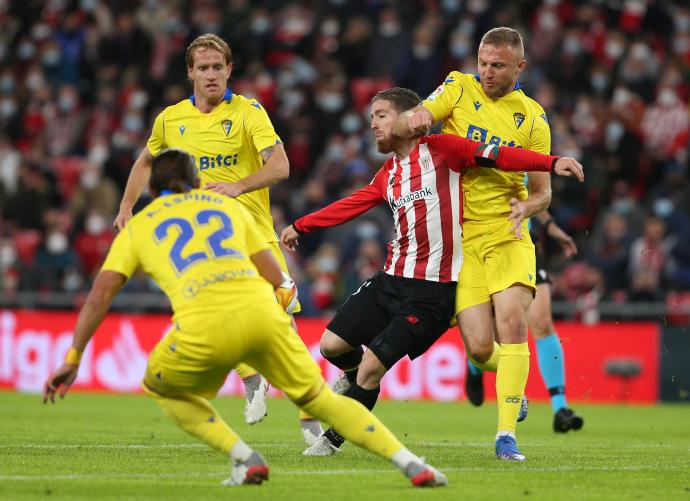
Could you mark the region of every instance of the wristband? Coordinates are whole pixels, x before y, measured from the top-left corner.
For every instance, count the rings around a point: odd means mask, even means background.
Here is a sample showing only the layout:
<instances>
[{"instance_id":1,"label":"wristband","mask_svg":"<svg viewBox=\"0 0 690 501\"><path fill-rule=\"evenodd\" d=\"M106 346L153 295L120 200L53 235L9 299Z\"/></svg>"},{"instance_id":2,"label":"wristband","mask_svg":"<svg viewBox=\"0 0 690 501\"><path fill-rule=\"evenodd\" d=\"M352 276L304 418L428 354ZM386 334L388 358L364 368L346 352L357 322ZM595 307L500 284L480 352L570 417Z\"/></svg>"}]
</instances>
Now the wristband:
<instances>
[{"instance_id":1,"label":"wristband","mask_svg":"<svg viewBox=\"0 0 690 501\"><path fill-rule=\"evenodd\" d=\"M74 347L70 347L65 357L64 361L66 364L79 365L83 354L83 352L76 350Z\"/></svg>"},{"instance_id":2,"label":"wristband","mask_svg":"<svg viewBox=\"0 0 690 501\"><path fill-rule=\"evenodd\" d=\"M548 229L549 225L554 224L554 222L553 218L549 218L546 222L542 223L544 228L544 229Z\"/></svg>"}]
</instances>

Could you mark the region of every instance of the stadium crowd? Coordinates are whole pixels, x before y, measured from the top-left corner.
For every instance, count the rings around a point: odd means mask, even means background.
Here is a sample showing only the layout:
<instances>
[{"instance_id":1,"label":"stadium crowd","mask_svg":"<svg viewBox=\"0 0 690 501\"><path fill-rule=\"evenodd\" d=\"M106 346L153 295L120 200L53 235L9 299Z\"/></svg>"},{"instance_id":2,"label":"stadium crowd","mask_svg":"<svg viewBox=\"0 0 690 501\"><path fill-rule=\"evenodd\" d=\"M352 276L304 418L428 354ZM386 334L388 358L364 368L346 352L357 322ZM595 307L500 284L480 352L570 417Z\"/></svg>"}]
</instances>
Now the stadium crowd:
<instances>
[{"instance_id":1,"label":"stadium crowd","mask_svg":"<svg viewBox=\"0 0 690 501\"><path fill-rule=\"evenodd\" d=\"M521 80L526 92L546 109L551 126L553 153L579 158L586 169L585 185L554 178L551 212L556 222L576 239L580 252L573 262L565 262L554 248L551 253L555 296L572 301L591 294L616 302L665 300L690 291L690 185L688 177L688 145L690 141L690 8L681 0L662 3L640 0L577 2L561 0L498 2L483 0L420 0L413 2L374 0L285 1L211 0L180 1L0 0L0 289L6 298L20 291L82 291L88 288L114 236L112 225L129 171L147 139L156 113L188 96L184 51L191 38L213 31L229 42L235 59L231 85L234 92L255 97L264 105L285 144L291 167L290 179L272 188L272 212L278 232L298 217L343 196L369 182L382 161L369 130L369 99L380 89L399 84L426 97L451 69L475 74L478 37L494 25L514 26L525 36L528 66ZM304 236L289 266L299 285L304 314L318 315L332 310L365 279L381 269L390 232L388 208L380 207L363 218L332 230ZM156 286L143 277L127 284L130 291L154 291Z\"/></svg>"}]
</instances>

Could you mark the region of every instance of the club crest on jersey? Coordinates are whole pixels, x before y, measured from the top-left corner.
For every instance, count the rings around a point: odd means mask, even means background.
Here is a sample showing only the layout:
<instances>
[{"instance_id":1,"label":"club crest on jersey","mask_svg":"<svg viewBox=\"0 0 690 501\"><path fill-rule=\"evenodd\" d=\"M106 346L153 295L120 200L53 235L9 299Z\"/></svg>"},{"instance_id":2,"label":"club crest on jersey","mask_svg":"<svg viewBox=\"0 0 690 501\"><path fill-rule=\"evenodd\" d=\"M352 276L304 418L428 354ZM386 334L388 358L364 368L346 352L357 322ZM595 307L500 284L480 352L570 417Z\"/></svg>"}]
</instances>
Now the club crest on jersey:
<instances>
[{"instance_id":1,"label":"club crest on jersey","mask_svg":"<svg viewBox=\"0 0 690 501\"><path fill-rule=\"evenodd\" d=\"M521 112L517 112L513 114L513 115L516 126L519 130L520 125L521 126L525 119L525 115Z\"/></svg>"},{"instance_id":2,"label":"club crest on jersey","mask_svg":"<svg viewBox=\"0 0 690 501\"><path fill-rule=\"evenodd\" d=\"M184 134L186 130L186 126L184 125L180 125L179 127L179 131L182 137Z\"/></svg>"},{"instance_id":3,"label":"club crest on jersey","mask_svg":"<svg viewBox=\"0 0 690 501\"><path fill-rule=\"evenodd\" d=\"M232 127L233 123L230 119L226 119L221 122L221 125L225 133L226 137L228 137Z\"/></svg>"},{"instance_id":4,"label":"club crest on jersey","mask_svg":"<svg viewBox=\"0 0 690 501\"><path fill-rule=\"evenodd\" d=\"M427 101L433 101L444 92L444 85L439 85L436 90L427 97Z\"/></svg>"}]
</instances>

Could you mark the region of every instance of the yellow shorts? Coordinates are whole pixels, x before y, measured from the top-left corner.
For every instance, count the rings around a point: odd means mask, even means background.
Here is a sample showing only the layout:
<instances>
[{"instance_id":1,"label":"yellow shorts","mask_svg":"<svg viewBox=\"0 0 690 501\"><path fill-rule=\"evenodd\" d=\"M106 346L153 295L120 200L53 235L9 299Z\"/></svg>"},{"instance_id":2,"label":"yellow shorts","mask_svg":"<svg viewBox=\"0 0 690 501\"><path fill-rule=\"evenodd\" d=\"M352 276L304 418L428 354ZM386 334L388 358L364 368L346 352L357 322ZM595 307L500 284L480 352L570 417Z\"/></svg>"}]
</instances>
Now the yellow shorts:
<instances>
[{"instance_id":1,"label":"yellow shorts","mask_svg":"<svg viewBox=\"0 0 690 501\"><path fill-rule=\"evenodd\" d=\"M156 346L150 356L143 384L144 388L166 396L189 393L206 398L213 398L222 386L229 372L241 361L249 364L268 379L274 386L281 389L293 400L298 400L320 389L324 382L320 369L291 325L291 319L276 302L266 301L258 304L248 304L240 310L226 311L186 318L171 329Z\"/></svg>"},{"instance_id":2,"label":"yellow shorts","mask_svg":"<svg viewBox=\"0 0 690 501\"><path fill-rule=\"evenodd\" d=\"M527 220L522 223L522 238L518 238L510 230L512 223L506 219L487 222L465 222L463 226L463 251L464 259L458 280L455 313L476 305L490 302L492 294L505 290L515 284L522 284L536 291L536 267L535 248L529 235Z\"/></svg>"},{"instance_id":3,"label":"yellow shorts","mask_svg":"<svg viewBox=\"0 0 690 501\"><path fill-rule=\"evenodd\" d=\"M274 241L270 243L271 245L271 249L280 266L281 270L289 275L290 275L285 258L283 254L277 241ZM301 310L301 305L298 301L293 313L299 313Z\"/></svg>"}]
</instances>

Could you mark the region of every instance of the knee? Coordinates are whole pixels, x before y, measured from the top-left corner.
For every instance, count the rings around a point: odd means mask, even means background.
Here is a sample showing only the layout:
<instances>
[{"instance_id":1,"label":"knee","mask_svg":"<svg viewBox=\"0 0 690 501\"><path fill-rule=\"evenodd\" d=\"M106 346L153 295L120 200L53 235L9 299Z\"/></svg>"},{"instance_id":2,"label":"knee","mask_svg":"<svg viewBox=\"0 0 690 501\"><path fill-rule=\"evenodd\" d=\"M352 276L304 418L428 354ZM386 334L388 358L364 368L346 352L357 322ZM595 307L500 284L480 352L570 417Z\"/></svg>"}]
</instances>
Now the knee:
<instances>
[{"instance_id":1,"label":"knee","mask_svg":"<svg viewBox=\"0 0 690 501\"><path fill-rule=\"evenodd\" d=\"M378 387L382 378L387 371L387 369L378 358L376 355L369 350L364 355L357 374L357 384L361 387L367 389L372 389Z\"/></svg>"},{"instance_id":2,"label":"knee","mask_svg":"<svg viewBox=\"0 0 690 501\"><path fill-rule=\"evenodd\" d=\"M500 318L496 319L498 334L502 342L511 342L508 340L520 337L526 337L527 333L527 323L522 312L518 311L514 311Z\"/></svg>"},{"instance_id":3,"label":"knee","mask_svg":"<svg viewBox=\"0 0 690 501\"><path fill-rule=\"evenodd\" d=\"M336 357L353 349L352 347L341 338L335 334L329 331L325 331L320 340L320 350L322 355L326 358Z\"/></svg>"},{"instance_id":4,"label":"knee","mask_svg":"<svg viewBox=\"0 0 690 501\"><path fill-rule=\"evenodd\" d=\"M488 362L493 353L494 347L493 339L490 343L478 344L480 343L471 344L466 347L467 352L473 360L482 363Z\"/></svg>"},{"instance_id":5,"label":"knee","mask_svg":"<svg viewBox=\"0 0 690 501\"><path fill-rule=\"evenodd\" d=\"M532 335L536 339L542 339L550 335L554 330L552 322L551 322L546 319L538 318L540 319L530 319L529 327Z\"/></svg>"}]
</instances>

